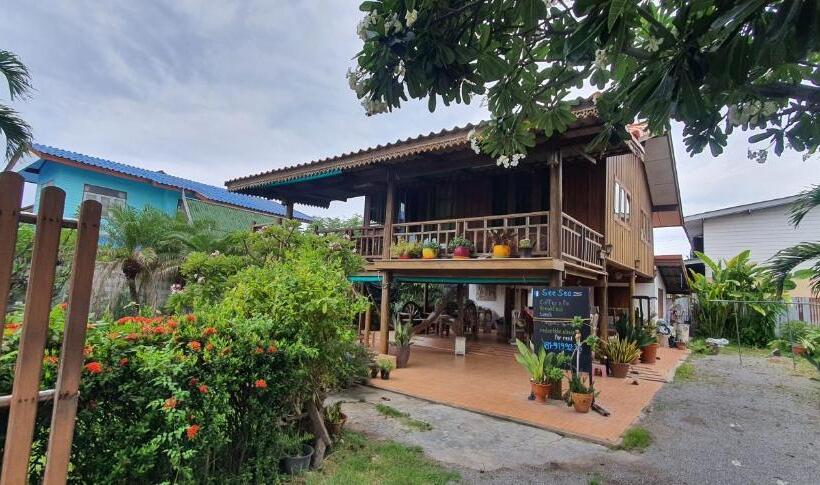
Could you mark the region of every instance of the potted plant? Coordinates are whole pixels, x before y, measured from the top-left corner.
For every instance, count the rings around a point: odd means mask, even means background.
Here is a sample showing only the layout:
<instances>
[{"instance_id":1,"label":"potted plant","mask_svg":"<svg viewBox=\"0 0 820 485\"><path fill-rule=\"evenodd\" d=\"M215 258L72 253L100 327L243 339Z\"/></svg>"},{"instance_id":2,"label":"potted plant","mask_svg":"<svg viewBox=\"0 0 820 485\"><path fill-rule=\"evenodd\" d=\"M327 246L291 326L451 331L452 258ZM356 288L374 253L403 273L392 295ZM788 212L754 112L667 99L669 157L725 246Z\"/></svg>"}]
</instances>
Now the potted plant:
<instances>
[{"instance_id":1,"label":"potted plant","mask_svg":"<svg viewBox=\"0 0 820 485\"><path fill-rule=\"evenodd\" d=\"M649 322L645 325L641 326L641 341L639 342L640 346L640 359L642 363L651 364L655 364L657 357L657 350L659 346L654 326Z\"/></svg>"},{"instance_id":2,"label":"potted plant","mask_svg":"<svg viewBox=\"0 0 820 485\"><path fill-rule=\"evenodd\" d=\"M533 248L531 240L527 238L518 241L518 250L520 257L524 258L528 258L532 257L532 250Z\"/></svg>"},{"instance_id":3,"label":"potted plant","mask_svg":"<svg viewBox=\"0 0 820 485\"><path fill-rule=\"evenodd\" d=\"M337 401L331 405L324 408L324 419L329 432L333 436L339 436L343 427L347 420L347 415L341 411L341 401Z\"/></svg>"},{"instance_id":4,"label":"potted plant","mask_svg":"<svg viewBox=\"0 0 820 485\"><path fill-rule=\"evenodd\" d=\"M396 356L396 368L405 368L409 359L411 342L413 329L411 322L402 323L398 317L394 318L394 342L390 344L390 353Z\"/></svg>"},{"instance_id":5,"label":"potted plant","mask_svg":"<svg viewBox=\"0 0 820 485\"><path fill-rule=\"evenodd\" d=\"M453 250L453 259L469 259L474 248L473 242L463 237L457 236L449 240L448 249Z\"/></svg>"},{"instance_id":6,"label":"potted plant","mask_svg":"<svg viewBox=\"0 0 820 485\"><path fill-rule=\"evenodd\" d=\"M371 378L376 378L378 375L380 370L378 364L374 362L374 363L371 364L370 369L370 374Z\"/></svg>"},{"instance_id":7,"label":"potted plant","mask_svg":"<svg viewBox=\"0 0 820 485\"><path fill-rule=\"evenodd\" d=\"M570 360L570 356L565 353L562 352L558 353L547 353L545 364L547 376L551 386L549 396L550 399L561 400L563 395L563 387L562 383L565 376L564 369Z\"/></svg>"},{"instance_id":8,"label":"potted plant","mask_svg":"<svg viewBox=\"0 0 820 485\"><path fill-rule=\"evenodd\" d=\"M433 259L437 258L439 253L440 247L436 239L426 239L422 245L422 259Z\"/></svg>"},{"instance_id":9,"label":"potted plant","mask_svg":"<svg viewBox=\"0 0 820 485\"><path fill-rule=\"evenodd\" d=\"M378 364L380 372L380 375L383 380L388 380L390 377L390 373L395 367L391 359L383 358L378 360Z\"/></svg>"},{"instance_id":10,"label":"potted plant","mask_svg":"<svg viewBox=\"0 0 820 485\"><path fill-rule=\"evenodd\" d=\"M284 456L283 461L283 467L285 472L292 475L297 474L309 468L314 451L313 447L308 444L313 438L310 434L298 431L288 431L283 433L279 439Z\"/></svg>"},{"instance_id":11,"label":"potted plant","mask_svg":"<svg viewBox=\"0 0 820 485\"><path fill-rule=\"evenodd\" d=\"M635 342L628 340L622 339L616 336L602 343L600 350L601 355L607 359L612 373L612 377L619 378L625 378L628 374L631 362L637 358L640 354L640 350Z\"/></svg>"},{"instance_id":12,"label":"potted plant","mask_svg":"<svg viewBox=\"0 0 820 485\"><path fill-rule=\"evenodd\" d=\"M591 407L594 398L597 394L592 384L587 384L585 380L581 377L579 373L573 373L569 381L569 389L565 394L565 398L568 405L572 405L577 413L588 413Z\"/></svg>"},{"instance_id":13,"label":"potted plant","mask_svg":"<svg viewBox=\"0 0 820 485\"><path fill-rule=\"evenodd\" d=\"M517 361L525 368L530 376L531 388L532 393L539 402L546 402L546 397L550 391L550 384L545 373L545 369L546 351L542 348L536 353L531 342L529 346L520 340L516 339L516 345L518 349L518 353L515 357Z\"/></svg>"},{"instance_id":14,"label":"potted plant","mask_svg":"<svg viewBox=\"0 0 820 485\"><path fill-rule=\"evenodd\" d=\"M404 240L400 240L390 247L391 257L401 259L408 259L419 258L422 253L422 248L421 244Z\"/></svg>"},{"instance_id":15,"label":"potted plant","mask_svg":"<svg viewBox=\"0 0 820 485\"><path fill-rule=\"evenodd\" d=\"M509 258L511 253L510 241L512 238L512 231L508 229L491 229L489 232L490 238L493 244L492 254L493 258Z\"/></svg>"}]
</instances>

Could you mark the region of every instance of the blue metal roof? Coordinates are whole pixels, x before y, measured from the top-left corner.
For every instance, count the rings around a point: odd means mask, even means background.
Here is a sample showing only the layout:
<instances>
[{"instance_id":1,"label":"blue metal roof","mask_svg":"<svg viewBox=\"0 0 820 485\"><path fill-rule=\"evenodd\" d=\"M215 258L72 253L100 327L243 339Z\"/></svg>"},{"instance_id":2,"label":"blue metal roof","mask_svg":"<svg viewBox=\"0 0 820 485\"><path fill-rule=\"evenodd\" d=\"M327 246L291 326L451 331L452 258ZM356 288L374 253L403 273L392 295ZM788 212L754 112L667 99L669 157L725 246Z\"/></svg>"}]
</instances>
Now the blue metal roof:
<instances>
[{"instance_id":1,"label":"blue metal roof","mask_svg":"<svg viewBox=\"0 0 820 485\"><path fill-rule=\"evenodd\" d=\"M269 214L284 216L286 212L283 205L271 200L238 193L231 192L226 189L170 175L160 171L153 171L113 161L69 151L45 145L34 143L32 147L33 151L118 173L140 178L152 182L193 192L205 199L213 201ZM311 217L294 209L293 218L304 221L311 221Z\"/></svg>"}]
</instances>

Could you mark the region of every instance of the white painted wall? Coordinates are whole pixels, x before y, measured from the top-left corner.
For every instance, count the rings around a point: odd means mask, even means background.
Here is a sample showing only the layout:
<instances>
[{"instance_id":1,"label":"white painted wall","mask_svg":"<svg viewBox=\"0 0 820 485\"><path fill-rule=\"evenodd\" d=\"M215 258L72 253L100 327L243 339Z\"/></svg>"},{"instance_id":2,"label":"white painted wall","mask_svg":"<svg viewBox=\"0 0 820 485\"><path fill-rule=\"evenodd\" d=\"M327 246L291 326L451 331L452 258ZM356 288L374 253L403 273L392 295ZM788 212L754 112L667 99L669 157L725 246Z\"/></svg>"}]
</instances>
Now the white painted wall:
<instances>
[{"instance_id":1,"label":"white painted wall","mask_svg":"<svg viewBox=\"0 0 820 485\"><path fill-rule=\"evenodd\" d=\"M787 205L708 219L703 221L704 249L705 254L715 260L731 258L743 250L749 249L752 261L762 263L771 258L777 251L804 241L820 241L820 210L810 211L797 229L788 223ZM791 292L792 296L810 296L807 285L800 285L798 289Z\"/></svg>"},{"instance_id":2,"label":"white painted wall","mask_svg":"<svg viewBox=\"0 0 820 485\"><path fill-rule=\"evenodd\" d=\"M664 283L656 269L655 271L654 281L649 283L637 283L635 294L638 296L646 296L656 298L650 302L651 312L660 318L664 318L663 316L659 315L657 303L658 289L664 289L664 297L666 297L666 288ZM668 306L668 302L665 306Z\"/></svg>"},{"instance_id":3,"label":"white painted wall","mask_svg":"<svg viewBox=\"0 0 820 485\"><path fill-rule=\"evenodd\" d=\"M504 297L505 293L505 285L496 285L496 298L494 301L478 300L477 297L477 285L470 283L468 291L468 297L474 301L477 306L489 309L495 312L494 318L504 317L504 305L505 301Z\"/></svg>"}]
</instances>

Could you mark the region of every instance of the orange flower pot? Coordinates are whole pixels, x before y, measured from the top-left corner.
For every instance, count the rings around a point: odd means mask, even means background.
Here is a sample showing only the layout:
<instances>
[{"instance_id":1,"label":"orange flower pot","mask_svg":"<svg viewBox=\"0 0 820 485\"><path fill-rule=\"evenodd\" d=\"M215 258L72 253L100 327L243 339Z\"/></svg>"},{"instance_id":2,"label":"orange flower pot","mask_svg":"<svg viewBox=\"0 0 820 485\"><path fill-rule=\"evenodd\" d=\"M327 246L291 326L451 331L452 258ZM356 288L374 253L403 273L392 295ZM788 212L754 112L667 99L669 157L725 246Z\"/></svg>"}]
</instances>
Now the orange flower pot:
<instances>
[{"instance_id":1,"label":"orange flower pot","mask_svg":"<svg viewBox=\"0 0 820 485\"><path fill-rule=\"evenodd\" d=\"M505 245L501 244L502 245L494 245L492 253L493 258L509 258L511 254L511 248L509 245Z\"/></svg>"},{"instance_id":2,"label":"orange flower pot","mask_svg":"<svg viewBox=\"0 0 820 485\"><path fill-rule=\"evenodd\" d=\"M546 402L546 397L550 392L551 384L548 383L544 384L539 383L531 382L531 390L535 397L538 402Z\"/></svg>"},{"instance_id":3,"label":"orange flower pot","mask_svg":"<svg viewBox=\"0 0 820 485\"><path fill-rule=\"evenodd\" d=\"M588 413L591 407L593 399L593 395L588 393L573 393L571 394L573 406L576 412L581 413Z\"/></svg>"},{"instance_id":4,"label":"orange flower pot","mask_svg":"<svg viewBox=\"0 0 820 485\"><path fill-rule=\"evenodd\" d=\"M425 259L434 259L438 256L438 252L434 249L426 247L422 249L422 258Z\"/></svg>"},{"instance_id":5,"label":"orange flower pot","mask_svg":"<svg viewBox=\"0 0 820 485\"><path fill-rule=\"evenodd\" d=\"M641 352L640 359L642 363L649 364L655 364L657 356L658 343L653 343L641 348Z\"/></svg>"}]
</instances>

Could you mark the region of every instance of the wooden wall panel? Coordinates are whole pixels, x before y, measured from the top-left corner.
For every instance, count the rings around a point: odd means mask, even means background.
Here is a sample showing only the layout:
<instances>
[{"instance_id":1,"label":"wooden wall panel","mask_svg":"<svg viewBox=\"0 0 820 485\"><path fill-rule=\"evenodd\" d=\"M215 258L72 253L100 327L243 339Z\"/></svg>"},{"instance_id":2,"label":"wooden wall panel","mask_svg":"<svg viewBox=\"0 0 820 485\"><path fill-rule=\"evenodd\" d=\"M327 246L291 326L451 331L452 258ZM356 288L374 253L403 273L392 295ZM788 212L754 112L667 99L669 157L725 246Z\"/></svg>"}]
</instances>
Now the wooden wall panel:
<instances>
[{"instance_id":1,"label":"wooden wall panel","mask_svg":"<svg viewBox=\"0 0 820 485\"><path fill-rule=\"evenodd\" d=\"M641 210L650 216L650 228L651 222L652 206L645 172L642 162L633 154L607 158L606 199L606 229L605 233L607 243L614 245L610 256L611 260L625 267L634 269L643 276L650 277L654 274L654 250L651 236L649 241L643 241L641 237ZM629 192L631 197L631 215L629 221L624 223L614 214L614 189L616 181L626 188Z\"/></svg>"}]
</instances>

